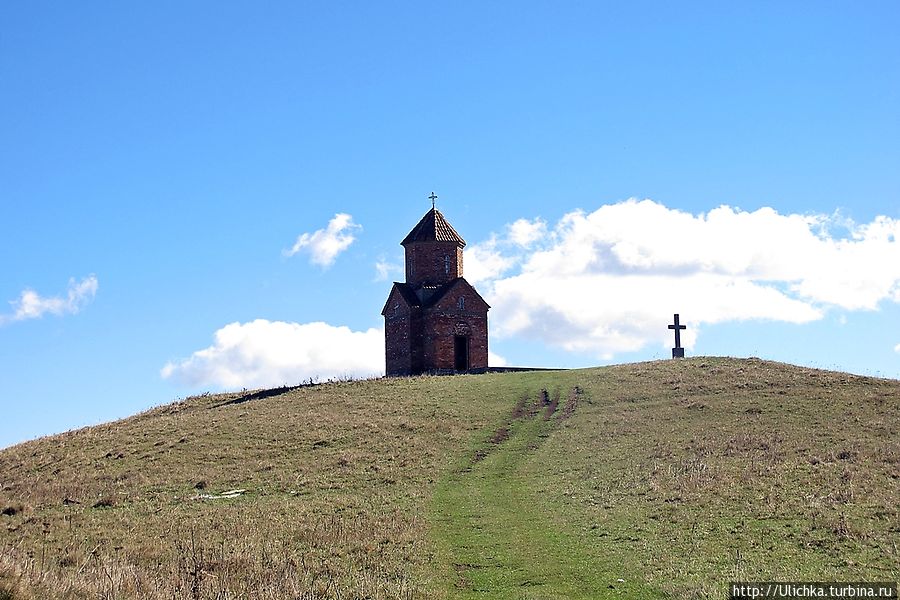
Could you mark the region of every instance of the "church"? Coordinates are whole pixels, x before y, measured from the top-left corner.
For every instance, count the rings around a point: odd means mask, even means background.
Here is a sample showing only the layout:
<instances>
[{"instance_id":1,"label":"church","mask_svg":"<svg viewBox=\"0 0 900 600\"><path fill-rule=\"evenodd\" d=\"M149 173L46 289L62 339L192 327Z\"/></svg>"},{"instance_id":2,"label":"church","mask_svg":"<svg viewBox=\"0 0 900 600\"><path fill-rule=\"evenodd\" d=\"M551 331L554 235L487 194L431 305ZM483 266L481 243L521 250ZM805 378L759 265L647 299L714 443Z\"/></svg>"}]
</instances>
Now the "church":
<instances>
[{"instance_id":1,"label":"church","mask_svg":"<svg viewBox=\"0 0 900 600\"><path fill-rule=\"evenodd\" d=\"M466 243L434 205L401 242L405 250L405 283L394 282L382 313L385 319L385 344L386 374L390 376L426 373L448 373L484 370L488 365L488 341L487 314L489 306L472 285L463 278L463 249Z\"/></svg>"}]
</instances>

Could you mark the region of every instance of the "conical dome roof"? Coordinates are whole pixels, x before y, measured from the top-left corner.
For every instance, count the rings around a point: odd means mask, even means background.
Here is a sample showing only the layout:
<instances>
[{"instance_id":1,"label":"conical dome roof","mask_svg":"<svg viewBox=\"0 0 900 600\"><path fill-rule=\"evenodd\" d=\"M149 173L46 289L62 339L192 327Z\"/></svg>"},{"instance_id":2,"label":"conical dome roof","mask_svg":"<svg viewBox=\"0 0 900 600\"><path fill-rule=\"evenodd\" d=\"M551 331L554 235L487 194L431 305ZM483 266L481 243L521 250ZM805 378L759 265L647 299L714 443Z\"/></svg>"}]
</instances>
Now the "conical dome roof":
<instances>
[{"instance_id":1,"label":"conical dome roof","mask_svg":"<svg viewBox=\"0 0 900 600\"><path fill-rule=\"evenodd\" d=\"M400 244L404 246L411 243L420 242L455 242L461 246L465 246L467 244L437 209L434 208L427 212Z\"/></svg>"}]
</instances>

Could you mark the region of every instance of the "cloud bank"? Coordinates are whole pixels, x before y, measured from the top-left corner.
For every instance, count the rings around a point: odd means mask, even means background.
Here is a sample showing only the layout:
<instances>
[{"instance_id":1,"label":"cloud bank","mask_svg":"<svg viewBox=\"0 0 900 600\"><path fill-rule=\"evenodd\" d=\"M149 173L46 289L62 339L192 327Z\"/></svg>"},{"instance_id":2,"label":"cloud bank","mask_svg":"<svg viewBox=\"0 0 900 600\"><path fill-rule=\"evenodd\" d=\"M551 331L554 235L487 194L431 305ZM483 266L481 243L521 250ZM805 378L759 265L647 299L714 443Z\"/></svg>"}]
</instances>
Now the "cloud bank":
<instances>
[{"instance_id":1,"label":"cloud bank","mask_svg":"<svg viewBox=\"0 0 900 600\"><path fill-rule=\"evenodd\" d=\"M70 278L66 294L62 296L43 297L34 290L26 289L21 292L19 299L10 302L14 312L6 315L0 315L0 324L18 321L41 318L46 314L51 314L59 316L78 313L82 308L92 301L96 294L99 285L96 276L90 275L79 281Z\"/></svg>"},{"instance_id":2,"label":"cloud bank","mask_svg":"<svg viewBox=\"0 0 900 600\"><path fill-rule=\"evenodd\" d=\"M329 222L326 228L317 230L312 233L304 233L299 236L291 248L283 251L284 256L290 257L302 252L309 252L310 262L323 268L327 268L333 265L338 255L347 249L355 240L354 232L361 229L360 225L354 223L351 215L346 213L337 213Z\"/></svg>"},{"instance_id":3,"label":"cloud bank","mask_svg":"<svg viewBox=\"0 0 900 600\"><path fill-rule=\"evenodd\" d=\"M589 212L570 211L552 228L542 221L517 220L503 232L466 250L466 277L477 282L492 308L492 332L500 337L522 336L572 351L591 353L605 359L621 352L636 351L650 344L672 345L666 324L677 311L690 328L683 334L683 345L692 348L702 325L753 319L801 324L820 319L829 309L875 310L882 301L900 302L900 221L881 216L866 224L855 224L835 215L783 215L768 207L751 212L725 206L697 215L673 209L652 201L632 199Z\"/></svg>"},{"instance_id":4,"label":"cloud bank","mask_svg":"<svg viewBox=\"0 0 900 600\"><path fill-rule=\"evenodd\" d=\"M370 329L363 332L319 322L301 324L258 319L247 323L231 323L215 332L213 344L207 348L193 353L189 358L166 364L161 371L161 376L192 387L204 385L227 389L267 387L297 384L309 378L323 380L336 377L380 375L384 373L384 335L381 329Z\"/></svg>"}]
</instances>

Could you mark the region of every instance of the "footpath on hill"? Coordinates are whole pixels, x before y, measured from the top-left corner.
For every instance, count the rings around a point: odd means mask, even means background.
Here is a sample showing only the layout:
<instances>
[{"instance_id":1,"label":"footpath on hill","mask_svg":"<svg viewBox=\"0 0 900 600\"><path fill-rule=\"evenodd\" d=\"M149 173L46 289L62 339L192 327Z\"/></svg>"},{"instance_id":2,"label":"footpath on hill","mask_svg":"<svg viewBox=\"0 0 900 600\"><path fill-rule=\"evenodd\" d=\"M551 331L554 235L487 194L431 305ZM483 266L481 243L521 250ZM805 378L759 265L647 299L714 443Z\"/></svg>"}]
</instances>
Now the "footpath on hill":
<instances>
[{"instance_id":1,"label":"footpath on hill","mask_svg":"<svg viewBox=\"0 0 900 600\"><path fill-rule=\"evenodd\" d=\"M626 581L608 565L600 564L576 531L555 514L552 505L536 488L540 481L541 449L561 424L576 411L581 392L576 386L561 400L559 390L549 394L546 389L519 399L508 418L494 429L483 433L481 442L472 449L471 455L438 485L432 503L432 533L436 542L439 565L436 584L451 598L609 598L638 594L651 599L659 594L633 581Z\"/></svg>"}]
</instances>

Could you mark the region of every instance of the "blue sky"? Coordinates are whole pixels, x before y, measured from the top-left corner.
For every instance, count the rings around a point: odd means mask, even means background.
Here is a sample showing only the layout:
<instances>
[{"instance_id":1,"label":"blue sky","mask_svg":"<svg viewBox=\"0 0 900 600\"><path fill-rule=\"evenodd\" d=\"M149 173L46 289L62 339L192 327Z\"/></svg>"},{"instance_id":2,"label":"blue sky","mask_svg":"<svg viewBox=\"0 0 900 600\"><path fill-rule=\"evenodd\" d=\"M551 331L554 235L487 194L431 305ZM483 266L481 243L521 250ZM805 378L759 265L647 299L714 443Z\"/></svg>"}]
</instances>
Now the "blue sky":
<instances>
[{"instance_id":1,"label":"blue sky","mask_svg":"<svg viewBox=\"0 0 900 600\"><path fill-rule=\"evenodd\" d=\"M428 193L467 242L466 270L491 304L491 347L496 363L574 367L666 357L671 341L665 325L676 311L687 325L688 354L753 356L900 378L900 45L897 2L613 3L245 3L33 3L0 7L0 274L0 379L4 387L0 445L117 418L193 393L377 370L382 306L402 259L399 242L429 207Z\"/></svg>"}]
</instances>

